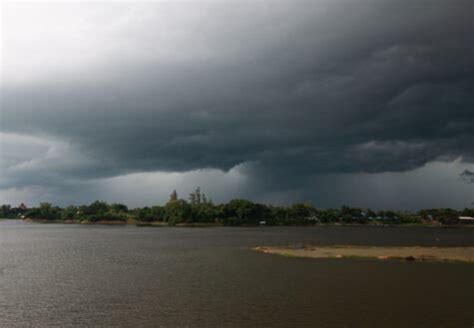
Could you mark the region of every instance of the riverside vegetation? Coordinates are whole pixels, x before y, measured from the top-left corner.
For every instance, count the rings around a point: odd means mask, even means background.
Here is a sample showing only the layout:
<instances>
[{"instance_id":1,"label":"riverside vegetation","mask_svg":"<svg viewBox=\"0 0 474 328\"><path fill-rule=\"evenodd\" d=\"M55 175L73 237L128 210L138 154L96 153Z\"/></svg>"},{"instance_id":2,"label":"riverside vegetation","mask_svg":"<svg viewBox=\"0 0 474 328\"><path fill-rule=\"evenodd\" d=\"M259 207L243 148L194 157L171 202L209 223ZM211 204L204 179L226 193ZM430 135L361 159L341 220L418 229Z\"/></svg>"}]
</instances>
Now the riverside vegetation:
<instances>
[{"instance_id":1,"label":"riverside vegetation","mask_svg":"<svg viewBox=\"0 0 474 328\"><path fill-rule=\"evenodd\" d=\"M0 209L0 218L19 218L45 222L86 223L133 223L140 225L160 226L165 225L218 225L231 226L254 225L290 225L339 224L411 224L450 225L459 223L458 216L474 216L474 208L467 208L461 211L450 209L425 209L417 212L399 211L378 211L344 206L339 209L319 209L308 203L296 203L290 206L275 206L256 203L242 199L234 199L226 203L216 205L198 188L189 195L188 201L179 198L175 190L171 195L167 203L163 206L158 205L154 206L130 209L124 204L111 204L101 201L96 201L89 205L59 207L43 201L38 207L27 208L23 203L17 207L2 205Z\"/></svg>"}]
</instances>

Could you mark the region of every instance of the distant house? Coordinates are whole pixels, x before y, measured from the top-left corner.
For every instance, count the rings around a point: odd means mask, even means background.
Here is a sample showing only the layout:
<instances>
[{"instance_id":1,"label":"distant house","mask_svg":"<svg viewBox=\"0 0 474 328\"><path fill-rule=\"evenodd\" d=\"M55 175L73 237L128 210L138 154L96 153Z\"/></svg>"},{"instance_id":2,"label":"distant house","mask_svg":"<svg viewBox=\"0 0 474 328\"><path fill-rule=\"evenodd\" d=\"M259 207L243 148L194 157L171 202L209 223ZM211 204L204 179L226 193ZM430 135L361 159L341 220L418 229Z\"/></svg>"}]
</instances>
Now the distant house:
<instances>
[{"instance_id":1,"label":"distant house","mask_svg":"<svg viewBox=\"0 0 474 328\"><path fill-rule=\"evenodd\" d=\"M459 216L458 219L460 223L474 223L474 217L466 216Z\"/></svg>"}]
</instances>

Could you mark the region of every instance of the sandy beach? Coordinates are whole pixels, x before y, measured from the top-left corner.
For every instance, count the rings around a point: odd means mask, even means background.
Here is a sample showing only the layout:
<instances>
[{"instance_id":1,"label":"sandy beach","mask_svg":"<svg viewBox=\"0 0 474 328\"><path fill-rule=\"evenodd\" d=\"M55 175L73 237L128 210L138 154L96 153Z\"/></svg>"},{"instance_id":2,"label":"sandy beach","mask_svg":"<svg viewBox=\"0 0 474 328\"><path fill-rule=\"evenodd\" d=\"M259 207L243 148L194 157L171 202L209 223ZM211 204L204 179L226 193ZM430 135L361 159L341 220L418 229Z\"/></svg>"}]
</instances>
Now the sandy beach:
<instances>
[{"instance_id":1,"label":"sandy beach","mask_svg":"<svg viewBox=\"0 0 474 328\"><path fill-rule=\"evenodd\" d=\"M361 246L339 245L333 246L305 246L297 247L293 246L283 247L274 247L260 246L253 249L263 253L294 257L317 258L371 258L381 260L397 260L420 261L449 261L470 262L474 263L474 247L440 247L402 246Z\"/></svg>"}]
</instances>

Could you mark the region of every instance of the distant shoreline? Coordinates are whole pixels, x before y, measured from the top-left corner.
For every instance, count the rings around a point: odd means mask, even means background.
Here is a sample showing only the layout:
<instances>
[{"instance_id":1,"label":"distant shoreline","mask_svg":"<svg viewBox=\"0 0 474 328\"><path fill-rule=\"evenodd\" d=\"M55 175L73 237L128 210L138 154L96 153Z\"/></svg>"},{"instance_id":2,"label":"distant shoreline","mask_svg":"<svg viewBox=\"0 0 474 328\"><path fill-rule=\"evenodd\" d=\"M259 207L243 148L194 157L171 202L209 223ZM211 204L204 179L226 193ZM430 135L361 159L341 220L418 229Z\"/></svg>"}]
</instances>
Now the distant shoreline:
<instances>
[{"instance_id":1,"label":"distant shoreline","mask_svg":"<svg viewBox=\"0 0 474 328\"><path fill-rule=\"evenodd\" d=\"M163 205L159 205L131 208L124 204L118 203L109 203L98 200L88 205L71 205L64 207L56 206L51 203L43 202L38 206L29 208L23 203L16 207L6 204L0 206L0 218L12 218L29 219L43 222L120 225L133 224L140 226L160 227L169 225L174 226L206 227L215 226L293 226L338 225L410 226L455 226L474 225L474 208L465 208L461 210L446 208L422 209L416 212L388 210L375 210L345 206L338 208L317 208L310 203L295 203L285 206L275 206L271 204L256 203L245 199L231 199L227 203L215 204L202 193L199 187L189 195L189 202L179 197L175 191L170 195L170 199Z\"/></svg>"},{"instance_id":2,"label":"distant shoreline","mask_svg":"<svg viewBox=\"0 0 474 328\"><path fill-rule=\"evenodd\" d=\"M470 224L464 225L460 224L456 225L449 225L425 223L393 223L389 224L381 223L343 223L339 222L329 223L318 223L310 225L248 225L230 226L219 223L209 223L197 222L170 224L164 221L154 221L150 222L133 220L127 221L100 220L96 221L89 221L85 220L81 221L71 220L57 220L35 219L28 218L22 219L18 219L0 218L0 220L18 220L26 222L45 224L66 224L89 225L127 226L148 227L191 227L211 228L220 227L323 227L327 226L354 227L362 227L366 226L375 227L414 227L460 229L468 228L470 229L474 228L474 225Z\"/></svg>"}]
</instances>

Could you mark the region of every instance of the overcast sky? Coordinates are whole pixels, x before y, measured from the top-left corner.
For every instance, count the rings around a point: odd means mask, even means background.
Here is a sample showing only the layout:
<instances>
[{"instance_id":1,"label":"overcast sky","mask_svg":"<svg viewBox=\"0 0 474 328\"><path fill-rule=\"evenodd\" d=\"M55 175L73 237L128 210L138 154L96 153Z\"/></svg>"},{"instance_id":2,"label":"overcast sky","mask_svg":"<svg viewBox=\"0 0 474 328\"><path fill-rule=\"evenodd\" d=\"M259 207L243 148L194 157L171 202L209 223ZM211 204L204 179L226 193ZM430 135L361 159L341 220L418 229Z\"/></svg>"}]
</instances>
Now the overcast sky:
<instances>
[{"instance_id":1,"label":"overcast sky","mask_svg":"<svg viewBox=\"0 0 474 328\"><path fill-rule=\"evenodd\" d=\"M267 203L282 204L307 200L320 207L348 205L377 208L414 209L425 207L468 207L474 199L474 1L324 0L320 1L194 1L133 3L9 2L1 4L0 203L35 205L46 200L62 205L84 203L98 199L138 206L164 203L174 188L184 199L198 184L216 203L239 197Z\"/></svg>"}]
</instances>

